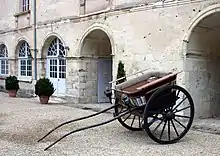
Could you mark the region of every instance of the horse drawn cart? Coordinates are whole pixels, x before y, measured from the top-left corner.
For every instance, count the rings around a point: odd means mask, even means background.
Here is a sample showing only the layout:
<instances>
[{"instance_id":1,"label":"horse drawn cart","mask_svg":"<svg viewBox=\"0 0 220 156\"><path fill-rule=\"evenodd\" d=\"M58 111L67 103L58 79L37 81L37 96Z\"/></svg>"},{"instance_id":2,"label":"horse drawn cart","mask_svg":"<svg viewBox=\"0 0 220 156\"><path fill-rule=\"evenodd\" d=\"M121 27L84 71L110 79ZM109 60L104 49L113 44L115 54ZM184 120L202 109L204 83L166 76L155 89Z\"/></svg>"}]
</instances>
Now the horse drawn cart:
<instances>
[{"instance_id":1,"label":"horse drawn cart","mask_svg":"<svg viewBox=\"0 0 220 156\"><path fill-rule=\"evenodd\" d=\"M72 131L66 134L57 140L46 148L44 150L48 149L66 137L74 133L84 130L100 126L111 122L117 120L126 128L133 131L138 131L145 130L151 139L158 143L163 144L167 144L174 143L178 141L186 135L190 128L192 124L194 116L194 104L192 98L188 92L183 88L177 85L176 84L177 73L149 72L135 78L126 81L122 83L117 85L113 85L112 89L106 89L105 94L110 100L114 105L106 109L91 115L68 121L59 125L46 134L45 136L38 140L38 142L45 138L54 131L60 127L74 122L96 116L109 110L114 109L114 114L113 118L103 122L78 129ZM112 83L118 80L111 82Z\"/></svg>"}]
</instances>

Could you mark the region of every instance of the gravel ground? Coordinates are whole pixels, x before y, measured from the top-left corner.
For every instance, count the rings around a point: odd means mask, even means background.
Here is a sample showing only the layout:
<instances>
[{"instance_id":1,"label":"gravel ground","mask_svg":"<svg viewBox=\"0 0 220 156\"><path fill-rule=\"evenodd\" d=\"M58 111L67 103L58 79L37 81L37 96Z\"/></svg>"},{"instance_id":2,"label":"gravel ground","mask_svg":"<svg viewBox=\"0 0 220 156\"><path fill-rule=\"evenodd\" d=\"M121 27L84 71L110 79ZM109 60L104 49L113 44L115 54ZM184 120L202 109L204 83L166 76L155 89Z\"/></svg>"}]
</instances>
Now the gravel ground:
<instances>
[{"instance_id":1,"label":"gravel ground","mask_svg":"<svg viewBox=\"0 0 220 156\"><path fill-rule=\"evenodd\" d=\"M219 155L220 151L220 141L219 143L220 136L213 134L200 132L191 130L182 140L175 144L169 145L159 145L150 139L145 132L135 132L129 131L116 122L111 123L105 126L83 131L67 137L47 151L42 150L62 135L73 129L106 120L113 116L109 113L104 114L95 118L73 124L60 129L47 138L43 141L38 143L37 140L52 128L62 122L93 113L95 112L91 110L86 110L64 106L58 104L46 105L41 105L36 98L31 98L27 99L23 98L9 98L7 94L3 93L0 93L0 156L64 156L68 155L73 156L120 156L132 156L136 155L161 156L168 155L177 156L181 155L186 156L194 155L203 156L209 156Z\"/></svg>"}]
</instances>

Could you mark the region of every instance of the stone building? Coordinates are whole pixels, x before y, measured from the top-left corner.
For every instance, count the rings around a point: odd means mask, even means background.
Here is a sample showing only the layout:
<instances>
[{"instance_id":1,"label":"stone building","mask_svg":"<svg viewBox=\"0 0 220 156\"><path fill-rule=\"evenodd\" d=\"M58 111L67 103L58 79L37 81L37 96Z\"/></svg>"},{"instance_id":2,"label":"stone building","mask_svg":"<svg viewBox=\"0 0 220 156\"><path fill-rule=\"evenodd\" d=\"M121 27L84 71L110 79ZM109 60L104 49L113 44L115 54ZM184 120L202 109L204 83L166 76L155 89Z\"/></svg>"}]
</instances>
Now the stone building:
<instances>
[{"instance_id":1,"label":"stone building","mask_svg":"<svg viewBox=\"0 0 220 156\"><path fill-rule=\"evenodd\" d=\"M4 78L8 75L16 75L20 81L20 92L27 94L34 94L35 73L38 79L43 76L49 77L56 89L55 96L64 96L76 103L80 103L105 102L106 100L103 96L103 91L108 81L116 78L118 60L122 60L125 64L126 73L129 74L142 69L166 71L179 70L183 71L178 77L178 83L189 91L193 97L196 107L196 113L197 117L207 117L220 116L220 72L217 70L220 69L220 46L219 42L220 34L220 0L214 0L110 0L36 0L36 37L34 34L34 0L1 0L0 5L0 80L1 88L4 88ZM36 39L36 52L37 72L35 72L35 57L34 39Z\"/></svg>"}]
</instances>

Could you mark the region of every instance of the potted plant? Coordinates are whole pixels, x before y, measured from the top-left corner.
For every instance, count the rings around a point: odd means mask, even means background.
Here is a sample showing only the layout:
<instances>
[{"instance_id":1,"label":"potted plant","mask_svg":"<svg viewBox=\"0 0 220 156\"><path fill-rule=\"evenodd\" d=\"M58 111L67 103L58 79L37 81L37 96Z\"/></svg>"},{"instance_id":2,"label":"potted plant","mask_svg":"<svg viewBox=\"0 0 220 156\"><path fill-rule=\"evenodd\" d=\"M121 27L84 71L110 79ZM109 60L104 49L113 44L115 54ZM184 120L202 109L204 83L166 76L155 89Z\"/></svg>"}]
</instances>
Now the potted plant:
<instances>
[{"instance_id":1,"label":"potted plant","mask_svg":"<svg viewBox=\"0 0 220 156\"><path fill-rule=\"evenodd\" d=\"M16 76L8 76L7 78L6 76L5 83L5 89L8 91L9 97L16 97L17 93L17 92L19 89L19 81L18 81Z\"/></svg>"},{"instance_id":2,"label":"potted plant","mask_svg":"<svg viewBox=\"0 0 220 156\"><path fill-rule=\"evenodd\" d=\"M50 96L52 96L52 94L53 94L55 90L53 86L53 84L49 79L44 77L45 78L41 78L38 80L37 81L35 85L35 94L39 96L40 103L43 104L47 104L49 100Z\"/></svg>"},{"instance_id":3,"label":"potted plant","mask_svg":"<svg viewBox=\"0 0 220 156\"><path fill-rule=\"evenodd\" d=\"M123 61L119 61L118 66L117 77L118 78L116 79L123 78L119 80L115 83L118 84L119 84L125 81L126 81L126 76L125 78L126 74L124 67L124 63L121 62Z\"/></svg>"}]
</instances>

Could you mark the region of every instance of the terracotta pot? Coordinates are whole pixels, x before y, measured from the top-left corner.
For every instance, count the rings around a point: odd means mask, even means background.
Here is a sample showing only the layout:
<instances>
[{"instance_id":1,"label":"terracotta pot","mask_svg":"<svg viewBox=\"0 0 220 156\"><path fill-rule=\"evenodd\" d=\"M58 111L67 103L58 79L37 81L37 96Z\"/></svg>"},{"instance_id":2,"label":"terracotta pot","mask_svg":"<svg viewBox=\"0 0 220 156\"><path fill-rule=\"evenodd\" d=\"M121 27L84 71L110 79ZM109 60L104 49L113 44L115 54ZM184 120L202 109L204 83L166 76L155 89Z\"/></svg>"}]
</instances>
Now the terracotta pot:
<instances>
[{"instance_id":1,"label":"terracotta pot","mask_svg":"<svg viewBox=\"0 0 220 156\"><path fill-rule=\"evenodd\" d=\"M9 97L16 97L17 91L15 90L8 90Z\"/></svg>"},{"instance_id":2,"label":"terracotta pot","mask_svg":"<svg viewBox=\"0 0 220 156\"><path fill-rule=\"evenodd\" d=\"M40 96L39 99L41 104L48 104L49 98L48 96Z\"/></svg>"}]
</instances>

